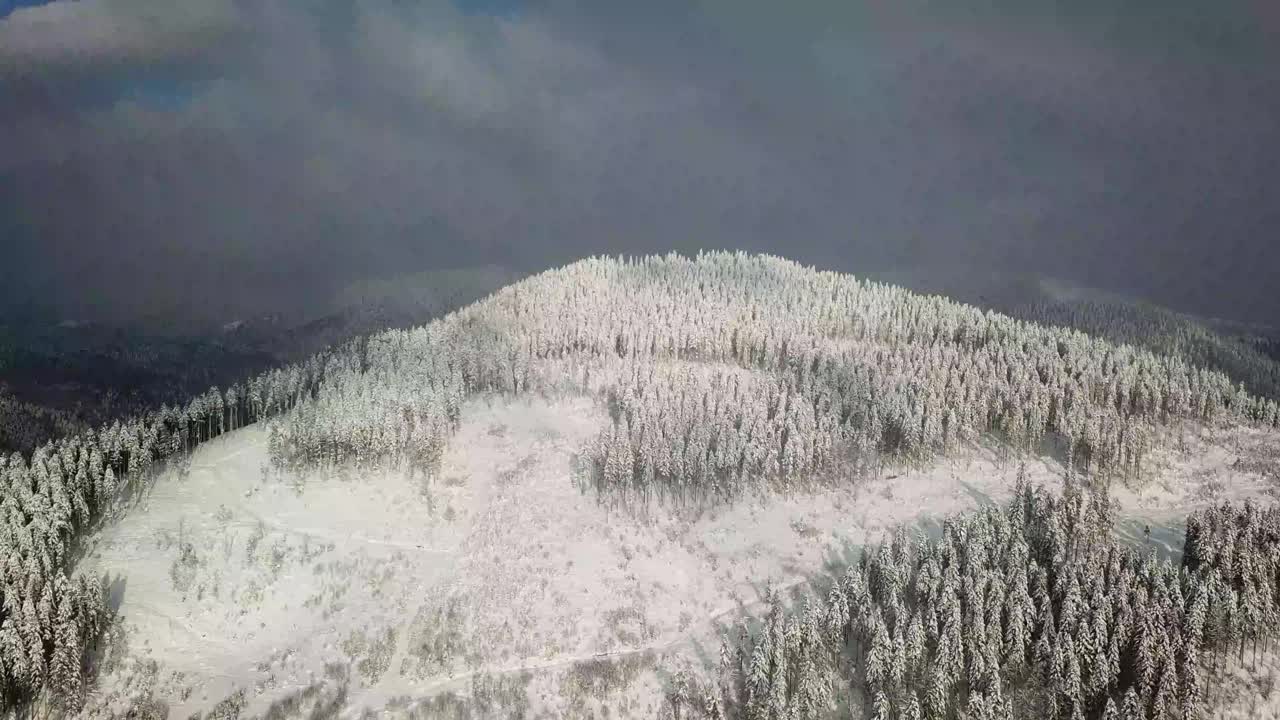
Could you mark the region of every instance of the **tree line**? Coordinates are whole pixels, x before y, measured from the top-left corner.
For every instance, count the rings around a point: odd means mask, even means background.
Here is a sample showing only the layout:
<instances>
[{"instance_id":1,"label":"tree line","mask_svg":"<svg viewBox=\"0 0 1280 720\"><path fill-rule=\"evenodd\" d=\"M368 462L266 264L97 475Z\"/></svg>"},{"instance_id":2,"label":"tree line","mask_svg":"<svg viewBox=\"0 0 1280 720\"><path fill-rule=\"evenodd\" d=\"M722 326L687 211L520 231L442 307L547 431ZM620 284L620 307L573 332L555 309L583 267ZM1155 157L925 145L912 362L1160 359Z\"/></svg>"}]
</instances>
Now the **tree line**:
<instances>
[{"instance_id":1,"label":"tree line","mask_svg":"<svg viewBox=\"0 0 1280 720\"><path fill-rule=\"evenodd\" d=\"M847 716L852 709L877 720L999 720L1027 717L1117 720L1189 720L1206 716L1214 700L1215 681L1229 666L1268 648L1280 633L1280 511L1247 503L1222 505L1190 515L1181 565L1116 541L1107 496L1084 491L1069 482L1060 498L1022 482L1009 503L945 521L938 539L928 541L900 530L887 542L866 550L830 588L824 601L810 599L790 608L773 592L765 615L746 619L724 640L718 666L708 677L679 673L668 696L668 712L676 717L793 720Z\"/></svg>"}]
</instances>

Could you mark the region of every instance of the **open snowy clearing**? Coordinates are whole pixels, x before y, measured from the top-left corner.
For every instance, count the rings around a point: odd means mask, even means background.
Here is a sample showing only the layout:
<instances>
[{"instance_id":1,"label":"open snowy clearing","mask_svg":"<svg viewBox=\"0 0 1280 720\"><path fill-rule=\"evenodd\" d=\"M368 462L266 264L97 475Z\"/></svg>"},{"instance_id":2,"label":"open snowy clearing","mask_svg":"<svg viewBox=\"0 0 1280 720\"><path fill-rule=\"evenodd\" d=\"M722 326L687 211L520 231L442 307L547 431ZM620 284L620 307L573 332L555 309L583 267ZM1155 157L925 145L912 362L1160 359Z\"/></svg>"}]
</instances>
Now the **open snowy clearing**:
<instances>
[{"instance_id":1,"label":"open snowy clearing","mask_svg":"<svg viewBox=\"0 0 1280 720\"><path fill-rule=\"evenodd\" d=\"M291 477L268 470L265 430L252 426L200 446L185 468L170 468L123 518L94 537L81 569L122 577L113 590L122 618L85 714L122 713L151 699L166 702L171 718L216 710L224 715L278 713L332 699L340 717L417 711L427 717L577 717L607 706L611 717L655 717L670 667L715 662L721 627L758 603L768 581L786 587L840 566L861 546L902 522L927 521L1009 496L1018 466L985 449L923 469L897 469L837 488L747 501L703 512L611 507L574 485L574 455L609 421L606 411L590 399L489 398L470 401L437 475L429 479L394 473ZM1181 548L1181 520L1189 509L1227 498L1270 497L1280 484L1280 436L1251 430L1188 432L1184 449L1157 451L1146 466L1155 480L1134 491L1117 485L1118 526L1135 540L1172 553ZM1032 481L1056 483L1063 471L1053 460L1037 459L1027 465Z\"/></svg>"}]
</instances>

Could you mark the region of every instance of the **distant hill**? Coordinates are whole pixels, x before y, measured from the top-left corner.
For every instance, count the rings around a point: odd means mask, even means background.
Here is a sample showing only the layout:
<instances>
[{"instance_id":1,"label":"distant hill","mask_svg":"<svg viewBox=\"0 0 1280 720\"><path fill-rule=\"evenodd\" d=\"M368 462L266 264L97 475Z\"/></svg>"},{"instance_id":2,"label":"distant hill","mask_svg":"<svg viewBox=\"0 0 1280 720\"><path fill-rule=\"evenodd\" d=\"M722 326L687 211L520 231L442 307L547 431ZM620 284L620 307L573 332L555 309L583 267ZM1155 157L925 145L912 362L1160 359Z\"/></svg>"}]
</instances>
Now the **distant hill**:
<instances>
[{"instance_id":1,"label":"distant hill","mask_svg":"<svg viewBox=\"0 0 1280 720\"><path fill-rule=\"evenodd\" d=\"M1280 329L1272 326L1205 317L1171 309L1118 292L1080 286L1043 275L1029 273L1003 272L960 265L912 267L872 273L873 277L923 293L936 294L1031 322L1074 329L1114 342L1147 349L1160 354L1178 357L1196 366L1219 370L1253 393L1280 400Z\"/></svg>"},{"instance_id":2,"label":"distant hill","mask_svg":"<svg viewBox=\"0 0 1280 720\"><path fill-rule=\"evenodd\" d=\"M33 447L68 428L98 425L116 419L139 414L167 403L176 403L211 386L229 382L279 363L279 358L263 348L211 338L159 336L99 325L62 322L52 324L35 317L0 323L0 396L9 399L0 409L0 424L11 426L24 425L24 431L0 432L0 452L18 450L28 454ZM27 418L21 423L9 415Z\"/></svg>"},{"instance_id":3,"label":"distant hill","mask_svg":"<svg viewBox=\"0 0 1280 720\"><path fill-rule=\"evenodd\" d=\"M225 386L277 366L300 360L350 339L392 328L421 324L479 298L517 279L516 273L497 266L414 272L399 276L366 280L341 289L330 302L304 317L273 315L230 319L220 328L192 336L118 327L32 313L0 319L0 454L17 450L27 455L38 445L71 430L95 426L187 400L213 386Z\"/></svg>"},{"instance_id":4,"label":"distant hill","mask_svg":"<svg viewBox=\"0 0 1280 720\"><path fill-rule=\"evenodd\" d=\"M1145 348L1157 353L1178 357L1194 365L1222 372L1254 394L1280 400L1280 341L1265 334L1270 329L1202 319L1146 303L1127 301L1062 300L1054 302L1034 303L1013 308L1009 314L1034 322L1073 328L1110 341Z\"/></svg>"}]
</instances>

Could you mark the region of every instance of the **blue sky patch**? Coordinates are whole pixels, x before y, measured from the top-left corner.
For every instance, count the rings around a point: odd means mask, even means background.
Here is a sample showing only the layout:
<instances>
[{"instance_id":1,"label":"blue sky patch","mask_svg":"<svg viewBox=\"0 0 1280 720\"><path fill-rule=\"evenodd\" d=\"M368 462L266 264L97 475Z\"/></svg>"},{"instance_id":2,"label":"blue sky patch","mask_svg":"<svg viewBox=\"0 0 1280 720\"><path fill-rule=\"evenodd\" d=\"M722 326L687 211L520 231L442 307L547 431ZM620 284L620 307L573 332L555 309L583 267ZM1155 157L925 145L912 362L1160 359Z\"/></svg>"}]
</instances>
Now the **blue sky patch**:
<instances>
[{"instance_id":1,"label":"blue sky patch","mask_svg":"<svg viewBox=\"0 0 1280 720\"><path fill-rule=\"evenodd\" d=\"M49 4L52 0L0 0L0 18L4 18L19 8L30 7Z\"/></svg>"}]
</instances>

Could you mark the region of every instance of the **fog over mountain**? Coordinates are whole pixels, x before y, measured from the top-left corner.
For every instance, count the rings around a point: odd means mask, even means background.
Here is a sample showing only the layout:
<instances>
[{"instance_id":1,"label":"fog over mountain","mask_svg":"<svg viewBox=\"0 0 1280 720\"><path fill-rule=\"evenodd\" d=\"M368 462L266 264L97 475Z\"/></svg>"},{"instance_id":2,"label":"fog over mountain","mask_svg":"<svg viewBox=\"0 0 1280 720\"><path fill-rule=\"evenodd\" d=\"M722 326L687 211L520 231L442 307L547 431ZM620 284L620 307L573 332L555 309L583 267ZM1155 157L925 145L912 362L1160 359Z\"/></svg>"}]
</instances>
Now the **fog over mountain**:
<instances>
[{"instance_id":1,"label":"fog over mountain","mask_svg":"<svg viewBox=\"0 0 1280 720\"><path fill-rule=\"evenodd\" d=\"M483 2L255 3L236 0L60 0L44 4L3 0L0 14L0 313L26 308L122 323L220 323L247 313L296 311L327 299L356 281L407 272L487 264L537 270L589 254L741 247L851 272L957 265L1044 273L1209 315L1270 323L1280 316L1280 171L1274 161L1280 135L1280 12L1269 0L1146 2L743 2Z\"/></svg>"}]
</instances>

